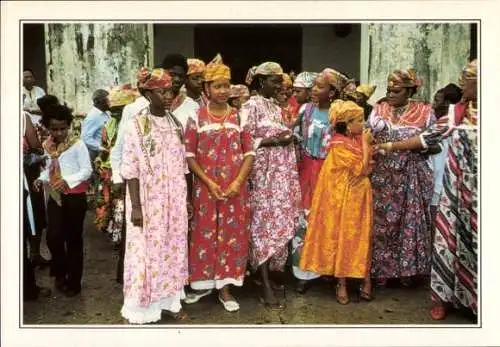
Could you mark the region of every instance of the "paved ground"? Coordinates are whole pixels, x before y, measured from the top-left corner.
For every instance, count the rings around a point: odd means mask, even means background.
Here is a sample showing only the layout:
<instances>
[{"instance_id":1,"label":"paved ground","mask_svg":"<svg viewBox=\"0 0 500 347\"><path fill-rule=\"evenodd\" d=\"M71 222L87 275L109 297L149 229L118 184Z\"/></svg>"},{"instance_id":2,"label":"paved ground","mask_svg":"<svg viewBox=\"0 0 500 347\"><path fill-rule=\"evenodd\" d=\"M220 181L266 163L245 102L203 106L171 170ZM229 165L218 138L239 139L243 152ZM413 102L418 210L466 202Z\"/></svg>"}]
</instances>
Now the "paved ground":
<instances>
[{"instance_id":1,"label":"paved ground","mask_svg":"<svg viewBox=\"0 0 500 347\"><path fill-rule=\"evenodd\" d=\"M286 305L284 309L277 311L266 309L258 300L258 287L251 281L240 288L234 290L234 294L239 300L241 308L238 313L227 313L217 301L215 295L203 298L198 304L184 306L190 318L183 324L475 324L471 317L459 312L451 313L445 321L433 322L428 315L428 291L425 285L412 289L394 288L377 289L375 293L376 299L371 302L357 302L353 293L351 305L341 306L336 302L331 284L321 280L304 295L298 295L293 290L292 279L288 279L288 285L282 295ZM53 295L49 298L43 298L36 302L24 303L24 324L126 324L120 314L122 299L121 286L115 282L115 274L117 255L107 238L94 229L91 220L92 215L88 214L86 222L85 247L85 263L82 295L72 298L67 298L55 291L48 275L48 269L38 270L37 277L39 284L53 288ZM162 320L162 324L179 324L167 317Z\"/></svg>"}]
</instances>

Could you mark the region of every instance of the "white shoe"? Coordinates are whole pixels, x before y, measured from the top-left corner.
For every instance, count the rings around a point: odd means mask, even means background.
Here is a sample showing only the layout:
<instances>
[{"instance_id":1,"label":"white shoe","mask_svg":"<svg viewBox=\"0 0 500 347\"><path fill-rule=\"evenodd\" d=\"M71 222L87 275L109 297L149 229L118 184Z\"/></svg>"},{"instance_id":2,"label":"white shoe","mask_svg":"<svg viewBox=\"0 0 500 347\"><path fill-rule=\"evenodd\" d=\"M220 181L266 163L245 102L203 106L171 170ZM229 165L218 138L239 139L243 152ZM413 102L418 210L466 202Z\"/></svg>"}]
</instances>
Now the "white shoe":
<instances>
[{"instance_id":1,"label":"white shoe","mask_svg":"<svg viewBox=\"0 0 500 347\"><path fill-rule=\"evenodd\" d=\"M209 290L199 293L191 293L187 294L184 300L184 303L188 304L192 304L197 302L202 298L212 293L212 289L209 289Z\"/></svg>"},{"instance_id":2,"label":"white shoe","mask_svg":"<svg viewBox=\"0 0 500 347\"><path fill-rule=\"evenodd\" d=\"M222 299L220 295L217 297L224 307L226 311L230 312L234 312L239 310L239 304L235 300L231 300L225 301Z\"/></svg>"}]
</instances>

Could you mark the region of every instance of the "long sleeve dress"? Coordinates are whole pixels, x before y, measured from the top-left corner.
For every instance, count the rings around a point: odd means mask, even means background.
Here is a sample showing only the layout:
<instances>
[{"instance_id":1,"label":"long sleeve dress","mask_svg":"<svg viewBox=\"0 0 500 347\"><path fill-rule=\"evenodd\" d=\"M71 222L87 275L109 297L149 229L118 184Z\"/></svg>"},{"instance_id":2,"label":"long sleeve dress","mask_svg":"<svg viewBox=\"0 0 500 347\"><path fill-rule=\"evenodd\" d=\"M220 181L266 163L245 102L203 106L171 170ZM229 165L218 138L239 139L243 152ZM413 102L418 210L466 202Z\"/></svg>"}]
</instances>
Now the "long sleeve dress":
<instances>
[{"instance_id":1,"label":"long sleeve dress","mask_svg":"<svg viewBox=\"0 0 500 347\"><path fill-rule=\"evenodd\" d=\"M250 177L252 186L250 197L252 211L251 234L251 247L250 256L252 267L255 269L265 262L269 260L271 270L283 271L288 254L288 243L293 238L298 222L300 203L300 191L295 150L293 143L287 146L265 147L259 147L262 140L278 135L284 132L291 132L282 122L281 109L276 103L261 96L254 96L242 106L242 119L246 119L246 125L254 141L256 156L253 169Z\"/></svg>"},{"instance_id":2,"label":"long sleeve dress","mask_svg":"<svg viewBox=\"0 0 500 347\"><path fill-rule=\"evenodd\" d=\"M394 151L387 153L378 153L374 156L375 164L371 178L374 200L374 229L372 255L372 266L371 273L373 278L382 279L408 277L416 275L430 275L431 229L430 205L433 192L433 172L428 160L428 156L417 151ZM368 120L368 125L372 130L376 143L393 142L404 140L420 134L435 123L435 118L430 105L419 103L410 103L406 111L396 119L393 116L393 108L386 102L376 105Z\"/></svg>"},{"instance_id":3,"label":"long sleeve dress","mask_svg":"<svg viewBox=\"0 0 500 347\"><path fill-rule=\"evenodd\" d=\"M331 149L321 169L313 196L310 216L300 260L300 269L323 275L332 275L339 278L364 278L370 269L371 257L370 253L373 218L372 189L362 159L363 155L361 142L360 138L352 139L343 135L337 134L333 137Z\"/></svg>"},{"instance_id":4,"label":"long sleeve dress","mask_svg":"<svg viewBox=\"0 0 500 347\"><path fill-rule=\"evenodd\" d=\"M181 308L181 301L184 297L183 289L188 280L188 246L187 241L188 225L187 206L186 202L187 196L185 149L179 135L180 131L168 117L154 117L147 110L129 122L125 137L121 174L125 180L139 179L140 197L143 219L143 227L134 226L131 221L131 207L130 192L126 195L127 229L124 268L124 304L121 311L123 317L134 323L143 324L161 320L161 310L179 312Z\"/></svg>"}]
</instances>

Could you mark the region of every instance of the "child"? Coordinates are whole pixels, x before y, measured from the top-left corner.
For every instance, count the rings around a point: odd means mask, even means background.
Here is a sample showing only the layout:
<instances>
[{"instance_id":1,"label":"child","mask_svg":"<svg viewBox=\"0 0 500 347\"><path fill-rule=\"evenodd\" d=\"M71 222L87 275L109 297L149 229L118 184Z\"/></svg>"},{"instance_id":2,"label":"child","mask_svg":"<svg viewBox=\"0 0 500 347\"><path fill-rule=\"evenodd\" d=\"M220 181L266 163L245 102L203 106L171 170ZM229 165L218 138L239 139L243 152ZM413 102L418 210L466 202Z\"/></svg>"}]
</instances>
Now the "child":
<instances>
[{"instance_id":1,"label":"child","mask_svg":"<svg viewBox=\"0 0 500 347\"><path fill-rule=\"evenodd\" d=\"M333 275L339 279L336 295L337 301L344 305L349 303L346 281L347 277L365 279L360 289L360 299L371 300L370 263L371 256L370 252L372 223L373 219L371 185L368 176L370 172L371 132L363 129L364 117L364 110L351 101L336 100L329 109L330 122L335 125L335 134L331 142L331 148L319 174L317 185L314 191L306 236L299 266L301 270L314 272L323 275Z\"/></svg>"},{"instance_id":2,"label":"child","mask_svg":"<svg viewBox=\"0 0 500 347\"><path fill-rule=\"evenodd\" d=\"M54 104L47 108L42 117L42 123L48 130L50 135L43 145L49 156L48 165L34 184L37 191L45 184L49 196L47 206L48 221L47 238L47 244L52 256L51 267L51 276L55 277L55 288L70 297L80 294L83 265L83 224L87 208L86 192L88 187L88 181L92 173L92 167L88 150L84 143L76 136L69 131L73 118L71 110L64 105Z\"/></svg>"},{"instance_id":3,"label":"child","mask_svg":"<svg viewBox=\"0 0 500 347\"><path fill-rule=\"evenodd\" d=\"M186 304L194 303L215 289L219 291L219 300L228 312L239 310L239 305L229 291L229 285L242 286L245 273L248 255L250 228L250 214L247 178L251 170L255 154L249 132L240 126L238 112L227 104L230 93L230 68L223 64L219 55L207 65L204 74L205 89L209 99L208 105L199 110L198 119L189 119L186 131L186 149L189 167L195 176L193 187L193 201L194 211L193 228L190 239L189 264L191 288L197 291L187 295Z\"/></svg>"}]
</instances>

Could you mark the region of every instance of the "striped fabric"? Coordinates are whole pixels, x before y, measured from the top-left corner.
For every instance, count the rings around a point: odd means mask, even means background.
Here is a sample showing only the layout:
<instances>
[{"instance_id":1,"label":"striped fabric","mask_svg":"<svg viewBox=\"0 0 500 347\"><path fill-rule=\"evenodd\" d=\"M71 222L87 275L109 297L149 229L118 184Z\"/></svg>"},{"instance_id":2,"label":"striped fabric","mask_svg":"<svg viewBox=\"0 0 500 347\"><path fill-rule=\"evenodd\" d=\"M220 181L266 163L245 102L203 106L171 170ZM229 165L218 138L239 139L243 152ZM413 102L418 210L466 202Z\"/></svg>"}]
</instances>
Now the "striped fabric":
<instances>
[{"instance_id":1,"label":"striped fabric","mask_svg":"<svg viewBox=\"0 0 500 347\"><path fill-rule=\"evenodd\" d=\"M477 164L478 158L477 135L477 127L460 126L453 131L450 137L449 155L446 163L440 204L436 222L436 233L433 248L431 278L432 300L452 304L456 307L465 307L471 309L473 313L477 315L477 275L478 257L477 250L478 246L477 233Z\"/></svg>"}]
</instances>

